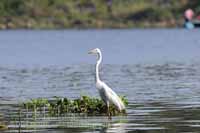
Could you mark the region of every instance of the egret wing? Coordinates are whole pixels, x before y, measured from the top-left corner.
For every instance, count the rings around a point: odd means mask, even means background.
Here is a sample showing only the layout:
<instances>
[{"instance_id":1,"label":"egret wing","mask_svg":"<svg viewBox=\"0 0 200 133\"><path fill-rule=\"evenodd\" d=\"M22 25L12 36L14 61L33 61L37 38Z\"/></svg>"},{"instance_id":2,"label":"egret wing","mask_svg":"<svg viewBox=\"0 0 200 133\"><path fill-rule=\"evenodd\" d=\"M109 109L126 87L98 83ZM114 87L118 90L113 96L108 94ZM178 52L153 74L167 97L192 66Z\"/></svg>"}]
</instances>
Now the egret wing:
<instances>
[{"instance_id":1,"label":"egret wing","mask_svg":"<svg viewBox=\"0 0 200 133\"><path fill-rule=\"evenodd\" d=\"M114 104L120 111L124 109L125 109L125 107L122 101L118 95L107 85L104 83L103 82L103 86L105 93L105 94L110 103Z\"/></svg>"}]
</instances>

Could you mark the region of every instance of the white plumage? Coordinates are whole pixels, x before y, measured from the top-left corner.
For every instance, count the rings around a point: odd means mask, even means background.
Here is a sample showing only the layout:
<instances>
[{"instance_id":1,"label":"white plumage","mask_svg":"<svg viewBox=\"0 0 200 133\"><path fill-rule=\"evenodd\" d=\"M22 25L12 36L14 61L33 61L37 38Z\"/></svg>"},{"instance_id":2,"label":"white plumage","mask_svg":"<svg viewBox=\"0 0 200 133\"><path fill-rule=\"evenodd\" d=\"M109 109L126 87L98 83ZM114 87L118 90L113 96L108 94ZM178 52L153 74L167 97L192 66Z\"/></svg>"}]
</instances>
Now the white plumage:
<instances>
[{"instance_id":1,"label":"white plumage","mask_svg":"<svg viewBox=\"0 0 200 133\"><path fill-rule=\"evenodd\" d=\"M106 84L102 81L100 80L99 71L99 66L102 61L102 56L101 52L99 48L96 48L94 49L90 51L89 50L89 54L93 54L97 55L96 71L95 69L96 73L95 76L96 88L97 88L102 99L105 103L107 105L108 111L108 115L110 116L109 110L109 106L110 104L114 104L119 111L121 111L125 109L125 107L122 101L116 93Z\"/></svg>"}]
</instances>

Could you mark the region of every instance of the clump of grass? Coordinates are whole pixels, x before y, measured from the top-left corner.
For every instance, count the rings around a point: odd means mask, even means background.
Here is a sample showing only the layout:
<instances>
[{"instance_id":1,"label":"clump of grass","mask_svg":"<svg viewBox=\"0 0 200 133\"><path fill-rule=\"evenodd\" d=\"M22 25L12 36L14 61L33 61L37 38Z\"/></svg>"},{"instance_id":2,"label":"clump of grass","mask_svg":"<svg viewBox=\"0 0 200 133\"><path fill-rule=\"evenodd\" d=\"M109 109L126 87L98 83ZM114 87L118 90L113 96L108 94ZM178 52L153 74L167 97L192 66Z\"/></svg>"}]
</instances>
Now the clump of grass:
<instances>
[{"instance_id":1,"label":"clump of grass","mask_svg":"<svg viewBox=\"0 0 200 133\"><path fill-rule=\"evenodd\" d=\"M0 130L3 130L7 127L5 125L0 125Z\"/></svg>"},{"instance_id":2,"label":"clump of grass","mask_svg":"<svg viewBox=\"0 0 200 133\"><path fill-rule=\"evenodd\" d=\"M106 106L102 100L98 98L93 98L86 96L81 96L81 98L77 99L71 100L67 98L62 98L56 97L55 100L49 100L41 98L39 99L34 99L28 102L23 104L26 109L31 109L35 112L39 110L41 111L42 110L46 107L51 115L57 115L57 114L61 115L67 113L84 113L90 115L102 115L107 113L107 109ZM122 115L126 113L125 109L121 112L120 112L116 109L114 105L111 105L110 108L110 113L113 115ZM128 102L127 99L125 97L120 97L126 106L127 104L128 106Z\"/></svg>"},{"instance_id":3,"label":"clump of grass","mask_svg":"<svg viewBox=\"0 0 200 133\"><path fill-rule=\"evenodd\" d=\"M4 123L2 119L3 118L3 114L0 114L0 132L2 130L6 130L7 128L7 127Z\"/></svg>"},{"instance_id":4,"label":"clump of grass","mask_svg":"<svg viewBox=\"0 0 200 133\"><path fill-rule=\"evenodd\" d=\"M0 130L6 130L7 128L8 127L0 122Z\"/></svg>"}]
</instances>

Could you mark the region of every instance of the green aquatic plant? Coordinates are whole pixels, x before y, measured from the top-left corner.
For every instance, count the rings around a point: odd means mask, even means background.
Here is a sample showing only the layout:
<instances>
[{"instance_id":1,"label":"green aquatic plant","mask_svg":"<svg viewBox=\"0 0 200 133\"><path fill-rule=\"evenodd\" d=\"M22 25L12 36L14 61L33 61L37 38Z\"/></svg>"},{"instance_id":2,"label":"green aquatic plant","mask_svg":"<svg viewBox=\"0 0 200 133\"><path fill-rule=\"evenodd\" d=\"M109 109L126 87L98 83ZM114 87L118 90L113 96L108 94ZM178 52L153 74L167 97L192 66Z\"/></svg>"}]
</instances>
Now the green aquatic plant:
<instances>
[{"instance_id":1,"label":"green aquatic plant","mask_svg":"<svg viewBox=\"0 0 200 133\"><path fill-rule=\"evenodd\" d=\"M4 130L8 128L7 127L6 125L1 125L0 123L0 130Z\"/></svg>"},{"instance_id":2,"label":"green aquatic plant","mask_svg":"<svg viewBox=\"0 0 200 133\"><path fill-rule=\"evenodd\" d=\"M81 96L80 98L71 100L67 98L62 98L56 97L52 100L50 100L42 98L36 99L32 99L31 101L24 103L23 102L24 108L26 108L28 110L34 110L34 112L40 111L46 107L48 111L51 115L61 115L65 113L84 113L90 115L102 115L107 113L107 109L106 106L102 100L98 98L93 98L86 96ZM114 105L111 105L110 108L110 113L113 115L121 115L126 114L126 111L124 110L121 112L120 112L116 109ZM128 103L127 99L123 96L124 97L120 97L125 105L128 105Z\"/></svg>"},{"instance_id":3,"label":"green aquatic plant","mask_svg":"<svg viewBox=\"0 0 200 133\"><path fill-rule=\"evenodd\" d=\"M2 130L6 130L7 128L7 126L2 122L0 122L0 132Z\"/></svg>"},{"instance_id":4,"label":"green aquatic plant","mask_svg":"<svg viewBox=\"0 0 200 133\"><path fill-rule=\"evenodd\" d=\"M0 114L0 132L2 130L6 130L7 128L7 127L3 121L3 114Z\"/></svg>"},{"instance_id":5,"label":"green aquatic plant","mask_svg":"<svg viewBox=\"0 0 200 133\"><path fill-rule=\"evenodd\" d=\"M45 105L44 104L43 100L44 101L48 101L45 99L32 99L32 100L26 103L24 103L24 107L25 106L28 108L33 108L37 106L38 107Z\"/></svg>"},{"instance_id":6,"label":"green aquatic plant","mask_svg":"<svg viewBox=\"0 0 200 133\"><path fill-rule=\"evenodd\" d=\"M41 98L37 99L33 99L30 101L26 103L23 103L23 104L26 109L30 109L39 110L37 109L42 110L43 107L48 106L49 103L47 99Z\"/></svg>"}]
</instances>

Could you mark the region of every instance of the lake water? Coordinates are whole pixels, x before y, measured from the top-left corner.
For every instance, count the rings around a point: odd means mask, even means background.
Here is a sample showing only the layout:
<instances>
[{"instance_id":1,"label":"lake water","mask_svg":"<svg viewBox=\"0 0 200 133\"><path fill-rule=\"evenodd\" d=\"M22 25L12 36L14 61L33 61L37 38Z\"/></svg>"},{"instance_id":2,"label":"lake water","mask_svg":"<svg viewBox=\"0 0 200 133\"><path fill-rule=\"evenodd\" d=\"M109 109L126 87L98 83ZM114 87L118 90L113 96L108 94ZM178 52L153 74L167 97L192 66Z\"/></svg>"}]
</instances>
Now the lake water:
<instances>
[{"instance_id":1,"label":"lake water","mask_svg":"<svg viewBox=\"0 0 200 133\"><path fill-rule=\"evenodd\" d=\"M3 132L19 132L19 125L17 116L18 112L18 104L29 99L42 97L50 99L55 96L72 98L77 98L81 95L99 96L94 84L94 65L96 62L96 58L86 53L91 49L97 47L102 48L103 58L103 63L101 67L101 78L113 88L118 94L126 96L129 102L127 109L127 116L115 116L112 120L108 120L106 116L82 116L74 114L66 114L65 116L51 117L45 114L38 114L39 117L35 118L29 117L26 112L22 112L21 125L22 129L21 132L50 132L54 133L75 132L115 132L170 133L180 132L185 133L195 133L200 131L200 53L199 55L200 47L199 30L165 29L154 29L141 30L82 30L28 31L24 30L10 31L0 31L0 121L4 121L9 128Z\"/></svg>"}]
</instances>

